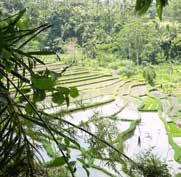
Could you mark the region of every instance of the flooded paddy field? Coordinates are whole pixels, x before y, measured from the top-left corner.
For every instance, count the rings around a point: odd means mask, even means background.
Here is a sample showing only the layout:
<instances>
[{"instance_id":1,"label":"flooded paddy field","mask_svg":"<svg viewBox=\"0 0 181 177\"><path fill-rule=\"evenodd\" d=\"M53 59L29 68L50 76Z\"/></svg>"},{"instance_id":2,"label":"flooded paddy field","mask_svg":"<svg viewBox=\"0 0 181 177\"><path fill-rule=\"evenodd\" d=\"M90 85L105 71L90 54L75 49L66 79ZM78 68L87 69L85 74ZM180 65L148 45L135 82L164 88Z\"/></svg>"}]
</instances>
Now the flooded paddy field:
<instances>
[{"instance_id":1,"label":"flooded paddy field","mask_svg":"<svg viewBox=\"0 0 181 177\"><path fill-rule=\"evenodd\" d=\"M51 94L48 94L46 99L42 102L39 102L37 106L41 108L45 113L53 115L61 115L63 119L83 128L108 142L134 160L138 154L150 151L168 164L171 174L174 176L181 171L181 135L179 125L179 118L173 118L180 112L180 104L176 97L172 96L168 96L156 89L151 89L142 81L132 81L119 78L119 77L108 74L103 74L98 71L92 71L82 67L72 66L74 67L68 69L57 81L57 85L68 87L77 87L79 91L79 95L76 99L71 99L69 107L65 104L57 105L51 101ZM90 177L97 176L95 177L120 176L127 176L122 170L122 165L115 162L114 169L109 160L109 157L112 153L108 147L100 143L98 143L89 135L79 130L75 130L76 138L84 149L86 151L91 149L96 150L97 154L96 153L90 169ZM61 72L65 66L57 64L47 64L46 67L56 72ZM77 177L84 177L86 174L85 170L77 162ZM42 146L42 154L45 160L48 161L52 159L47 152L49 150ZM74 149L72 149L72 159L74 160L80 156L80 153ZM53 146L54 151L58 151L57 147L49 142L49 146ZM37 71L42 70L43 67L39 66L34 69ZM117 170L120 174L116 173Z\"/></svg>"}]
</instances>

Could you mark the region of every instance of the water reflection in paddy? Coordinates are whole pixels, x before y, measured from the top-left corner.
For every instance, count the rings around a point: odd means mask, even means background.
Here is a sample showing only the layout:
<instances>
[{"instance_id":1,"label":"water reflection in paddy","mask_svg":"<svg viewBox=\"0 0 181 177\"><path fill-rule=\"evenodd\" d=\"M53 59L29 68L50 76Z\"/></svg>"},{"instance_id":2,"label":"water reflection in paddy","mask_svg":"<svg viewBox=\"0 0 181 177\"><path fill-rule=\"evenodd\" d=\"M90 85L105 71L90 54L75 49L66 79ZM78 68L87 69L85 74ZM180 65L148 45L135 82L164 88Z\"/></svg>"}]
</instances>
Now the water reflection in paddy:
<instances>
[{"instance_id":1,"label":"water reflection in paddy","mask_svg":"<svg viewBox=\"0 0 181 177\"><path fill-rule=\"evenodd\" d=\"M128 106L119 113L116 116L118 120L109 120L110 126L106 127L108 132L104 135L108 134L111 128L114 129L114 135L111 137L114 139L118 133L122 132L128 129L130 125L131 121L123 121L120 119L126 119L133 120L141 118L141 122L137 127L135 131L133 136L132 136L124 142L124 153L130 157L135 158L137 154L152 149L152 152L157 155L162 159L166 160L170 168L173 175L180 172L181 165L175 162L173 158L174 154L173 150L168 141L168 137L164 126L157 113L153 113L149 112L141 113L137 112L135 108L132 108ZM98 107L80 111L65 115L64 119L65 119L77 125L84 123L88 121L89 129L92 133L96 133L101 130L99 130L99 121L102 123L104 119L98 120L97 125L93 122L90 121L97 112L99 116L109 116L117 112L120 108L124 106L123 101L118 98L115 101ZM77 130L78 135L78 139L81 145L85 148L89 148L90 146L88 140L91 137ZM90 177L106 177L109 176L100 171L90 168ZM86 173L82 167L78 163L77 168L76 177L85 177ZM109 171L115 173L111 169L102 162L100 160L96 160L96 164L104 168ZM75 160L81 153L75 150L72 150L71 155L72 153L72 160ZM138 139L140 136L141 142L140 146L138 143Z\"/></svg>"},{"instance_id":2,"label":"water reflection in paddy","mask_svg":"<svg viewBox=\"0 0 181 177\"><path fill-rule=\"evenodd\" d=\"M169 166L172 173L173 174L179 173L181 169L181 165L174 161L173 156L174 158L174 153L172 148L168 141L168 137L164 125L160 119L157 113L145 112L146 113L141 113L141 123L137 127L133 136L127 140L124 144L125 145L124 152L132 157L135 157L138 153L151 149L154 154L158 155L161 159L166 160ZM141 145L139 147L138 143L138 139L140 136L141 141Z\"/></svg>"}]
</instances>

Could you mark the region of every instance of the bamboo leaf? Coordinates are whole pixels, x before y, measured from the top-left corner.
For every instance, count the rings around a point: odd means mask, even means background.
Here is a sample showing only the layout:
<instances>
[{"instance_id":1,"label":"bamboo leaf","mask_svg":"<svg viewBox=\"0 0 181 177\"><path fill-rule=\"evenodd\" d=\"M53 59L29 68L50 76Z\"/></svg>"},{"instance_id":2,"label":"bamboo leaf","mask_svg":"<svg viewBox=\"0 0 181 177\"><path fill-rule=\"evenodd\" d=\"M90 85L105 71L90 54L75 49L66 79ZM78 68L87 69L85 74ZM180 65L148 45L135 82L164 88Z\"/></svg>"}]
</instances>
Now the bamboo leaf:
<instances>
[{"instance_id":1,"label":"bamboo leaf","mask_svg":"<svg viewBox=\"0 0 181 177\"><path fill-rule=\"evenodd\" d=\"M62 166L66 163L63 156L59 157L58 157L51 161L47 162L45 166L49 168L52 167L58 167Z\"/></svg>"},{"instance_id":2,"label":"bamboo leaf","mask_svg":"<svg viewBox=\"0 0 181 177\"><path fill-rule=\"evenodd\" d=\"M10 23L7 28L11 27L11 28L15 26L13 25L17 25L16 24L22 17L26 11L26 9L21 10L19 13L18 11L17 17L13 20L14 21Z\"/></svg>"},{"instance_id":3,"label":"bamboo leaf","mask_svg":"<svg viewBox=\"0 0 181 177\"><path fill-rule=\"evenodd\" d=\"M136 3L135 9L137 13L138 12L140 14L144 14L148 9L150 6L152 2L152 0L137 0Z\"/></svg>"}]
</instances>

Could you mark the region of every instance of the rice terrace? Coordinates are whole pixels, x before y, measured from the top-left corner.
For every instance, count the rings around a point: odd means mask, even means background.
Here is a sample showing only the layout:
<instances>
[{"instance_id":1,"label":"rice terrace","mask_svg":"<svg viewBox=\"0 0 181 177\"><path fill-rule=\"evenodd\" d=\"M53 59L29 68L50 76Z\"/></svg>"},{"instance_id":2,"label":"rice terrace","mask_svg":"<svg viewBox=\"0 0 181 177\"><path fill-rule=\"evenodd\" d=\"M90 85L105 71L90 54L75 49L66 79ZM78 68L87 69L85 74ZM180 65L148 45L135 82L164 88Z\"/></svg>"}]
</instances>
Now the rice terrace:
<instances>
[{"instance_id":1,"label":"rice terrace","mask_svg":"<svg viewBox=\"0 0 181 177\"><path fill-rule=\"evenodd\" d=\"M174 95L167 96L156 87L154 88L147 85L144 80L134 80L122 78L117 75L109 73L103 70L93 70L87 67L74 66L68 67L59 63L48 63L45 65L37 65L35 69L36 72L40 72L48 69L54 72L61 73L61 77L57 80L56 85L63 87L76 87L79 91L79 96L70 100L70 104L67 108L66 101L61 106L51 101L51 96L49 93L43 102L38 102L38 106L43 109L46 113L56 115L62 114L63 118L78 126L84 127L93 133L102 136L106 133L106 137L103 137L116 147L123 150L126 154L135 155L148 149L162 158L167 160L173 174L178 171L181 167L179 164L181 161L181 133L177 116L179 117L180 113L179 107L174 105L179 101ZM43 140L42 147L47 164L51 166L52 161L51 159L57 159L56 146L47 140ZM91 167L95 170L91 170L92 176L96 175L97 176L116 176L107 166L105 169L102 160L98 155L95 164ZM85 148L91 146L90 139L92 138L84 135L79 131L76 136L85 137L80 141ZM96 150L101 152L106 150L106 146L100 147L98 146ZM85 176L84 172L77 170L78 176ZM79 155L72 151L73 156ZM174 119L169 118L174 115ZM154 127L150 126L154 123Z\"/></svg>"},{"instance_id":2,"label":"rice terrace","mask_svg":"<svg viewBox=\"0 0 181 177\"><path fill-rule=\"evenodd\" d=\"M181 177L181 12L181 1L157 0L153 1L141 0L130 1L110 0L51 0L40 0L36 1L30 0L1 0L0 5L0 113L0 177Z\"/></svg>"}]
</instances>

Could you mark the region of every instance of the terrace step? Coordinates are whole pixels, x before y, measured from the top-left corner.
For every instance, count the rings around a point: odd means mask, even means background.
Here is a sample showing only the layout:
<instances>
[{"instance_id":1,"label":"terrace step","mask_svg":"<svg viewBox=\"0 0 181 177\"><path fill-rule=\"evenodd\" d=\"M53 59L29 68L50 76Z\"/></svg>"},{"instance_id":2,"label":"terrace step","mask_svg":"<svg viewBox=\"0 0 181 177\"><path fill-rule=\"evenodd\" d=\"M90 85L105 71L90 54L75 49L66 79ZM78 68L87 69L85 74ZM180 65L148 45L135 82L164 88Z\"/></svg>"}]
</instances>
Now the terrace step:
<instances>
[{"instance_id":1,"label":"terrace step","mask_svg":"<svg viewBox=\"0 0 181 177\"><path fill-rule=\"evenodd\" d=\"M102 83L110 81L116 81L114 80L118 81L120 79L108 76L104 75L106 76L96 76L91 78L85 79L80 79L79 81L77 80L73 82L74 81L67 81L63 83L62 84L61 80L57 82L57 84L55 85L59 86L74 87L80 87L95 84ZM16 89L12 87L10 90L12 94L15 90ZM30 86L28 85L24 85L24 88L28 88Z\"/></svg>"},{"instance_id":2,"label":"terrace step","mask_svg":"<svg viewBox=\"0 0 181 177\"><path fill-rule=\"evenodd\" d=\"M69 77L63 76L58 79L58 80L63 81L72 80L76 80L84 78L87 78L95 76L100 76L100 74L99 73L95 73L93 74L85 74L84 76L84 74L81 76L77 76L73 77L75 76Z\"/></svg>"},{"instance_id":3,"label":"terrace step","mask_svg":"<svg viewBox=\"0 0 181 177\"><path fill-rule=\"evenodd\" d=\"M71 107L67 108L67 106L55 106L51 108L46 109L46 107L44 110L46 113L51 114L64 114L77 111L86 109L94 107L98 107L96 106L106 104L113 101L115 101L113 100L115 99L110 96L102 96L104 97L99 97L91 99L91 102L90 99L85 102L83 106L76 107L78 106L75 104L71 104Z\"/></svg>"},{"instance_id":4,"label":"terrace step","mask_svg":"<svg viewBox=\"0 0 181 177\"><path fill-rule=\"evenodd\" d=\"M38 67L33 68L33 70L34 72L43 71L47 69L48 67L48 69L58 73L61 73L67 65L63 65L59 63L56 64L58 65L53 66L55 65L51 66L53 65L42 65ZM79 67L74 67L76 66L72 67L71 67L66 70L67 75L68 74L71 74L77 72L85 72L89 71L85 68ZM27 73L25 73L25 77L29 78L30 74L29 72ZM18 73L21 74L24 72L22 70L18 70ZM13 79L16 80L17 80L17 78ZM64 73L61 74L64 75ZM11 75L10 76L11 78Z\"/></svg>"},{"instance_id":5,"label":"terrace step","mask_svg":"<svg viewBox=\"0 0 181 177\"><path fill-rule=\"evenodd\" d=\"M86 86L90 85L88 86L92 85L92 86L96 84L99 84L104 83L110 81L117 81L120 79L111 77L109 78L101 78L93 81L93 80L85 82L84 80L81 84L81 82L77 84L78 83L73 84L75 83L71 84L61 84L62 86L73 87L81 87Z\"/></svg>"},{"instance_id":6,"label":"terrace step","mask_svg":"<svg viewBox=\"0 0 181 177\"><path fill-rule=\"evenodd\" d=\"M173 137L174 142L179 146L181 147L181 137Z\"/></svg>"},{"instance_id":7,"label":"terrace step","mask_svg":"<svg viewBox=\"0 0 181 177\"><path fill-rule=\"evenodd\" d=\"M59 80L57 81L61 81L62 84L75 83L76 82L89 81L98 79L103 78L107 78L111 76L112 75L95 75L91 77L84 77L79 79L77 78L78 79L73 79Z\"/></svg>"},{"instance_id":8,"label":"terrace step","mask_svg":"<svg viewBox=\"0 0 181 177\"><path fill-rule=\"evenodd\" d=\"M88 71L81 71L77 72L71 73L66 72L66 74L62 74L62 78L64 75L65 77L70 76L76 76L74 75L78 76L76 75L90 74L90 72ZM18 79L16 78L14 78L13 81L15 84L18 83ZM28 75L24 76L28 79L30 78L30 75ZM58 72L56 73L62 73L60 72L62 71Z\"/></svg>"}]
</instances>

